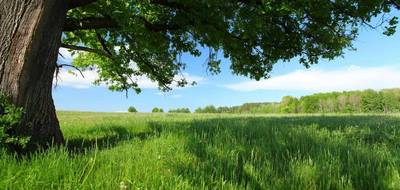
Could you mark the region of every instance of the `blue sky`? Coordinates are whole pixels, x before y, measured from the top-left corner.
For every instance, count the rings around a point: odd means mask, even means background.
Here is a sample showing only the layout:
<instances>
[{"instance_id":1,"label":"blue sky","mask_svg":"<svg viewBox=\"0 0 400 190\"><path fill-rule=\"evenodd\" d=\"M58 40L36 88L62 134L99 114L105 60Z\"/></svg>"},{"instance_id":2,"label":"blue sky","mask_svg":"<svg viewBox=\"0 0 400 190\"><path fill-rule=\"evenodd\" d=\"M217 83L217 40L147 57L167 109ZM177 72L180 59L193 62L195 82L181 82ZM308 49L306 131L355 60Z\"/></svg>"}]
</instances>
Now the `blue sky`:
<instances>
[{"instance_id":1,"label":"blue sky","mask_svg":"<svg viewBox=\"0 0 400 190\"><path fill-rule=\"evenodd\" d=\"M214 76L207 73L205 64L206 56L195 58L188 56L181 57L188 65L184 75L190 80L197 81L197 85L192 87L178 88L166 93L160 92L152 82L144 78L139 80L143 88L141 94L136 94L131 91L127 99L124 93L109 91L105 86L95 86L90 83L96 78L96 74L92 72L85 72L85 80L81 77L72 75L62 70L57 86L53 91L53 96L57 110L116 112L126 111L129 106L133 106L142 112L149 112L154 107L160 107L166 110L173 108L187 107L193 110L198 107L212 104L218 106L229 106L238 105L249 102L262 102L279 101L282 96L289 95L298 97L318 92L341 91L346 90L377 89L400 87L400 33L390 37L382 35L382 30L374 30L362 27L359 38L354 43L355 51L346 51L345 55L332 61L322 60L319 64L307 69L302 66L295 60L288 62L280 62L276 64L272 72L272 78L266 80L254 81L244 77L233 75L229 69L230 61L226 59L222 61L222 73ZM71 56L63 49L59 51L65 56L59 61L71 62Z\"/></svg>"}]
</instances>

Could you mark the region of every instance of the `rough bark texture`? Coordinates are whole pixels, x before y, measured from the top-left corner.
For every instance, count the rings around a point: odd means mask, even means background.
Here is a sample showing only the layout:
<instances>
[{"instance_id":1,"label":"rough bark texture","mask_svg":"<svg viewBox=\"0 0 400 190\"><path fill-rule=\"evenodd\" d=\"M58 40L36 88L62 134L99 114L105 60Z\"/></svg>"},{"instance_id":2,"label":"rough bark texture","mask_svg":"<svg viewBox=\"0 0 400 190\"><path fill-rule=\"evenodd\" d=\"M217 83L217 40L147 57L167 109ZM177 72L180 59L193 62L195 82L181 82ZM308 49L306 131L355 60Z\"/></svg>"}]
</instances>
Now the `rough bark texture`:
<instances>
[{"instance_id":1,"label":"rough bark texture","mask_svg":"<svg viewBox=\"0 0 400 190\"><path fill-rule=\"evenodd\" d=\"M0 90L11 97L13 103L24 108L25 113L21 125L20 130L15 132L30 135L31 137L31 146L35 145L47 146L52 143L59 144L64 141L56 115L55 109L52 98L52 83L55 71L62 30L67 8L66 0L0 0Z\"/></svg>"}]
</instances>

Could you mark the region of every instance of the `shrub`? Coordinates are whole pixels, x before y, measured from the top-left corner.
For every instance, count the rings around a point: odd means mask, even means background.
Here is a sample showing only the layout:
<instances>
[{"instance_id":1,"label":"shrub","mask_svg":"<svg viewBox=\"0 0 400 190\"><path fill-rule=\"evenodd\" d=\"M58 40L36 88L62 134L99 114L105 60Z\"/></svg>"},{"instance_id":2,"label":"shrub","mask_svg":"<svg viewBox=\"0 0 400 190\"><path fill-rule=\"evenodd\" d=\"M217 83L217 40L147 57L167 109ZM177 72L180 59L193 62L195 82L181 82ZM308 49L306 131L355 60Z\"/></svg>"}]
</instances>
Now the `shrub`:
<instances>
[{"instance_id":1,"label":"shrub","mask_svg":"<svg viewBox=\"0 0 400 190\"><path fill-rule=\"evenodd\" d=\"M128 112L132 113L136 113L137 111L137 109L135 107L131 106L128 108Z\"/></svg>"},{"instance_id":2,"label":"shrub","mask_svg":"<svg viewBox=\"0 0 400 190\"><path fill-rule=\"evenodd\" d=\"M15 131L18 131L18 125L22 118L23 114L23 109L15 106L9 100L4 94L0 93L0 147L5 147L18 146L23 148L26 147L27 143L28 143L30 138L25 136L15 134Z\"/></svg>"},{"instance_id":3,"label":"shrub","mask_svg":"<svg viewBox=\"0 0 400 190\"><path fill-rule=\"evenodd\" d=\"M161 108L158 108L156 107L152 109L152 112L155 113L161 113L165 111Z\"/></svg>"}]
</instances>

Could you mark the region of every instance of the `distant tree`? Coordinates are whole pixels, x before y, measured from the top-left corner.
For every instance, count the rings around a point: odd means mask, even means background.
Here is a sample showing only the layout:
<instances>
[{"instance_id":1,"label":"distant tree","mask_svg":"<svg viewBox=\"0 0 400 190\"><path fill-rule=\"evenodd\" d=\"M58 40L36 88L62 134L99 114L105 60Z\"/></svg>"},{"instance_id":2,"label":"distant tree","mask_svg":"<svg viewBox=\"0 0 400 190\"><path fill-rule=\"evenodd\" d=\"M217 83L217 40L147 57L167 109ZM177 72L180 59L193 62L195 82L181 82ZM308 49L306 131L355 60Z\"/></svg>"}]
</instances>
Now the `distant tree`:
<instances>
[{"instance_id":1,"label":"distant tree","mask_svg":"<svg viewBox=\"0 0 400 190\"><path fill-rule=\"evenodd\" d=\"M203 109L204 114L205 113L217 113L217 108L216 110L215 106L211 105L207 106Z\"/></svg>"},{"instance_id":2,"label":"distant tree","mask_svg":"<svg viewBox=\"0 0 400 190\"><path fill-rule=\"evenodd\" d=\"M156 107L152 109L152 112L155 113L161 113L165 111L161 108L158 108Z\"/></svg>"},{"instance_id":3,"label":"distant tree","mask_svg":"<svg viewBox=\"0 0 400 190\"><path fill-rule=\"evenodd\" d=\"M325 104L326 112L331 113L337 112L336 111L336 104L335 106L336 101L335 98L331 97L330 97L325 100Z\"/></svg>"},{"instance_id":4,"label":"distant tree","mask_svg":"<svg viewBox=\"0 0 400 190\"><path fill-rule=\"evenodd\" d=\"M246 112L244 113L249 112L250 112L251 109L257 105L258 104L252 103L245 103L241 106L240 107L240 112ZM212 107L208 108L212 110Z\"/></svg>"},{"instance_id":5,"label":"distant tree","mask_svg":"<svg viewBox=\"0 0 400 190\"><path fill-rule=\"evenodd\" d=\"M195 113L218 113L218 111L216 107L212 105L209 105L203 108L197 108L195 111Z\"/></svg>"},{"instance_id":6,"label":"distant tree","mask_svg":"<svg viewBox=\"0 0 400 190\"><path fill-rule=\"evenodd\" d=\"M361 97L359 93L358 92L354 92L348 95L348 107L350 112L361 112Z\"/></svg>"},{"instance_id":7,"label":"distant tree","mask_svg":"<svg viewBox=\"0 0 400 190\"><path fill-rule=\"evenodd\" d=\"M172 109L167 112L171 113L191 113L189 109L190 108L178 108L176 109Z\"/></svg>"},{"instance_id":8,"label":"distant tree","mask_svg":"<svg viewBox=\"0 0 400 190\"><path fill-rule=\"evenodd\" d=\"M128 112L133 113L137 112L137 109L135 107L131 106L128 108Z\"/></svg>"},{"instance_id":9,"label":"distant tree","mask_svg":"<svg viewBox=\"0 0 400 190\"><path fill-rule=\"evenodd\" d=\"M195 113L203 113L203 109L200 107L199 107L195 109Z\"/></svg>"},{"instance_id":10,"label":"distant tree","mask_svg":"<svg viewBox=\"0 0 400 190\"><path fill-rule=\"evenodd\" d=\"M280 107L282 113L297 113L298 111L298 102L297 98L295 98L291 96L284 96L281 101L280 105L281 109Z\"/></svg>"},{"instance_id":11,"label":"distant tree","mask_svg":"<svg viewBox=\"0 0 400 190\"><path fill-rule=\"evenodd\" d=\"M281 108L280 103L265 103L257 107L252 108L251 111L253 113L277 113L281 112Z\"/></svg>"},{"instance_id":12,"label":"distant tree","mask_svg":"<svg viewBox=\"0 0 400 190\"><path fill-rule=\"evenodd\" d=\"M223 106L222 107L218 107L217 110L218 113L229 113L231 111L229 107Z\"/></svg>"},{"instance_id":13,"label":"distant tree","mask_svg":"<svg viewBox=\"0 0 400 190\"><path fill-rule=\"evenodd\" d=\"M381 112L384 110L383 106L382 102L383 103L379 93L373 90L367 90L362 93L362 108L363 112Z\"/></svg>"},{"instance_id":14,"label":"distant tree","mask_svg":"<svg viewBox=\"0 0 400 190\"><path fill-rule=\"evenodd\" d=\"M319 108L319 100L317 95L313 95L315 96L305 96L300 98L300 100L301 112L306 113L314 113L318 112Z\"/></svg>"},{"instance_id":15,"label":"distant tree","mask_svg":"<svg viewBox=\"0 0 400 190\"><path fill-rule=\"evenodd\" d=\"M383 90L379 92L382 99L383 107L383 111L386 112L399 112L400 110L400 91L397 91L393 89L394 90Z\"/></svg>"}]
</instances>

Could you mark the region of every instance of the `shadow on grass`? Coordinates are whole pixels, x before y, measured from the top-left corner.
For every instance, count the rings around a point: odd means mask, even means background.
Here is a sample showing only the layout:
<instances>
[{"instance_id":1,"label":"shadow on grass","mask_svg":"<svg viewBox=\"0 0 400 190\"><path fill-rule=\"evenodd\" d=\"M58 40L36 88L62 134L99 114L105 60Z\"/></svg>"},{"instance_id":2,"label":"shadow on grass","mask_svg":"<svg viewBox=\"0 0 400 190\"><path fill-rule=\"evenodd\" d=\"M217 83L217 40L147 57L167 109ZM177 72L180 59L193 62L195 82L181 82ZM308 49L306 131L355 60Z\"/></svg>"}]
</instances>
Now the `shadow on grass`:
<instances>
[{"instance_id":1,"label":"shadow on grass","mask_svg":"<svg viewBox=\"0 0 400 190\"><path fill-rule=\"evenodd\" d=\"M156 122L149 123L151 128L159 133L173 133L187 140L185 146L188 152L196 158L195 164L175 166L176 172L198 187L207 186L211 188L221 180L242 188L255 189L267 189L272 188L287 189L306 188L313 184L319 189L339 189L349 187L357 189L386 189L391 168L400 169L398 165L399 155L390 153L399 151L400 143L399 137L392 137L400 133L400 122L399 118L387 116L299 116L295 117L259 117L207 119L172 123L166 126ZM310 175L306 170L312 170ZM382 144L382 151L373 151L380 150Z\"/></svg>"},{"instance_id":2,"label":"shadow on grass","mask_svg":"<svg viewBox=\"0 0 400 190\"><path fill-rule=\"evenodd\" d=\"M120 143L134 139L144 140L156 134L152 131L136 132L131 131L126 127L120 126L116 126L110 125L112 126L104 126L93 128L85 132L85 136L77 138L72 138L67 140L66 146L70 152L75 154L80 153L85 153L86 151L90 151L95 148L99 149L97 150L108 149L116 146Z\"/></svg>"}]
</instances>

